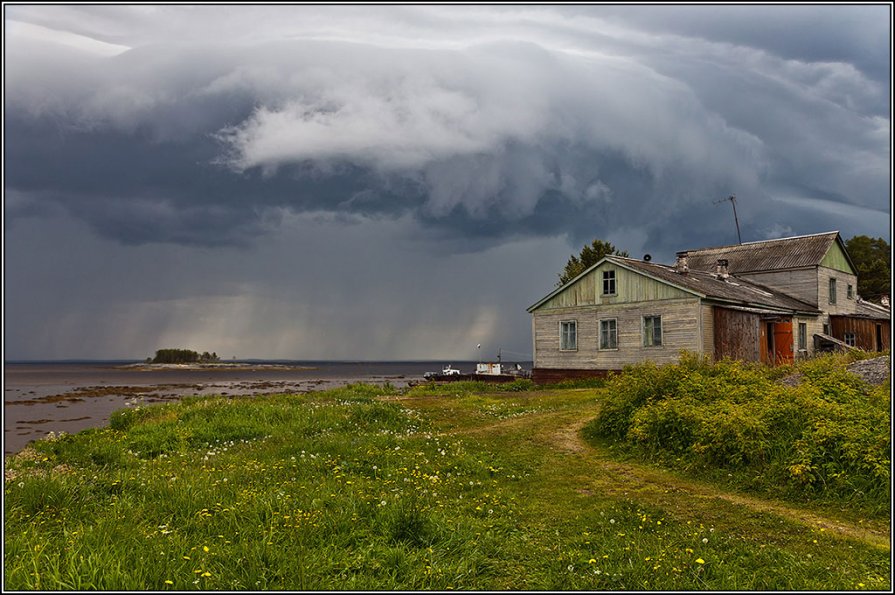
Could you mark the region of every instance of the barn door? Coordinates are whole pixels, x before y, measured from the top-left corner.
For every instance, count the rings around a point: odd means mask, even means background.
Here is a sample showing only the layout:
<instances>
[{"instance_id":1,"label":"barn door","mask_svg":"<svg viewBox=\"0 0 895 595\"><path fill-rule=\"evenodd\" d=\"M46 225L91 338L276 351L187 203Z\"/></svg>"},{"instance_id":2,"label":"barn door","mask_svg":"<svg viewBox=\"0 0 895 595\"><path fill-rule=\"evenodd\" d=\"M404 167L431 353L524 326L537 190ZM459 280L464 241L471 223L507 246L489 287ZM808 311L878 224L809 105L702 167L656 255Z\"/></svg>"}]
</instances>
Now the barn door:
<instances>
[{"instance_id":1,"label":"barn door","mask_svg":"<svg viewBox=\"0 0 895 595\"><path fill-rule=\"evenodd\" d=\"M774 361L776 365L793 363L794 358L793 349L793 338L792 321L773 323L773 331Z\"/></svg>"}]
</instances>

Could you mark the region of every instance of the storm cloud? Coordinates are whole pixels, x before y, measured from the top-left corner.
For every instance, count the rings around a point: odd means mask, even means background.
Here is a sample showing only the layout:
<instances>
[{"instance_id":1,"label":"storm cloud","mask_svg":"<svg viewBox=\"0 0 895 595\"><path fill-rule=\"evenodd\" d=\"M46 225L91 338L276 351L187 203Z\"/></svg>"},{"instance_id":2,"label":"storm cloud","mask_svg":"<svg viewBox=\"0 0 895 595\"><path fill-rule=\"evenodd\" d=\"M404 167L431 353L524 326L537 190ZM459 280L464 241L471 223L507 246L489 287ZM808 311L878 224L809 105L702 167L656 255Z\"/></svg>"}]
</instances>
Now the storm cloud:
<instances>
[{"instance_id":1,"label":"storm cloud","mask_svg":"<svg viewBox=\"0 0 895 595\"><path fill-rule=\"evenodd\" d=\"M48 353L50 338L38 345L30 331L36 318L65 315L90 328L97 322L78 305L28 299L34 284L58 288L52 273L35 281L37 263L53 268L34 244L35 234L91 247L84 259L108 259L113 250L129 255L103 269L112 281L124 274L149 281L140 300L111 281L104 299L136 328L190 328L206 342L252 345L239 356L318 357L446 357L485 327L521 352L529 351L524 308L549 291L568 254L598 236L634 254L646 251L667 259L676 249L730 243L736 238L729 206L712 203L736 193L744 240L839 229L846 238L859 233L888 237L890 205L889 6L588 7L38 6L5 6L5 215L7 262L7 350L19 358ZM327 322L326 328L363 328L377 338L362 348L328 341L322 328L293 338L274 322L286 317ZM157 336L124 344L110 330L89 351L96 354L142 353L187 336ZM193 313L204 298L206 324L191 326L147 305L195 300L180 310ZM320 270L287 264L325 253L333 242L355 258L329 258ZM369 269L363 309L332 297L357 285ZM437 272L448 258L464 262L452 291ZM452 303L465 321L458 328L432 314ZM507 285L517 287L493 314L479 315L484 302L500 303ZM542 268L510 283L517 261ZM182 261L171 269L149 264L176 254ZM77 342L67 340L51 356L69 355ZM220 322L235 317L248 322L237 330ZM403 345L384 338L402 327ZM311 280L320 293L297 291ZM437 348L433 336L456 336ZM367 269L351 265L364 252ZM339 303L329 319L319 313Z\"/></svg>"}]
</instances>

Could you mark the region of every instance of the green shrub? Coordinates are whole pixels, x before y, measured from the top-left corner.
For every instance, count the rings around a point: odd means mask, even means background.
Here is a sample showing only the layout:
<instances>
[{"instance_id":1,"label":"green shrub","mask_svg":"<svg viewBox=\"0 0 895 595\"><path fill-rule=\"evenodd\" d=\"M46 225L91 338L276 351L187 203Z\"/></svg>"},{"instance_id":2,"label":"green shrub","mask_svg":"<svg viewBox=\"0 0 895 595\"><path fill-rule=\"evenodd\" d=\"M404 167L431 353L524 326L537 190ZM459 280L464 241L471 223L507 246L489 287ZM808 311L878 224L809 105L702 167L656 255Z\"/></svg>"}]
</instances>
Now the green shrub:
<instances>
[{"instance_id":1,"label":"green shrub","mask_svg":"<svg viewBox=\"0 0 895 595\"><path fill-rule=\"evenodd\" d=\"M800 372L802 380L796 387L780 384L780 370L728 360L712 364L705 359L685 354L679 364L660 367L650 363L627 368L624 374L610 379L603 392L604 402L599 416L584 428L587 438L615 441L637 454L683 469L728 473L742 484L781 497L801 499L827 499L859 505L870 511L881 511L889 496L891 446L888 434L890 393L887 386L871 387L845 368L860 355L850 354L815 358L792 367L787 375Z\"/></svg>"}]
</instances>

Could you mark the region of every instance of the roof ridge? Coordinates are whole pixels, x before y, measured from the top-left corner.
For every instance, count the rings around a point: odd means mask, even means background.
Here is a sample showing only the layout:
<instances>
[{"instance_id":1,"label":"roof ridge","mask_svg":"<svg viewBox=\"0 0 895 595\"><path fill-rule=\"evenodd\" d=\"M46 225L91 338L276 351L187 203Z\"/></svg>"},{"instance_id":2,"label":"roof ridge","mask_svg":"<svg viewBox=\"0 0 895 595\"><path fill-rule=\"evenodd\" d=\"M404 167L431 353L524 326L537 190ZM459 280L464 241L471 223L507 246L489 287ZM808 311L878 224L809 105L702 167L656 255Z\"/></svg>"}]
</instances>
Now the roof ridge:
<instances>
[{"instance_id":1,"label":"roof ridge","mask_svg":"<svg viewBox=\"0 0 895 595\"><path fill-rule=\"evenodd\" d=\"M750 245L762 244L799 239L836 234L840 234L839 230L832 230L832 231L810 234L805 234L797 236L790 236L782 238L769 239L765 240L759 240L737 244L732 244L687 250L688 253L703 252L712 250L727 249L734 249L741 246Z\"/></svg>"}]
</instances>

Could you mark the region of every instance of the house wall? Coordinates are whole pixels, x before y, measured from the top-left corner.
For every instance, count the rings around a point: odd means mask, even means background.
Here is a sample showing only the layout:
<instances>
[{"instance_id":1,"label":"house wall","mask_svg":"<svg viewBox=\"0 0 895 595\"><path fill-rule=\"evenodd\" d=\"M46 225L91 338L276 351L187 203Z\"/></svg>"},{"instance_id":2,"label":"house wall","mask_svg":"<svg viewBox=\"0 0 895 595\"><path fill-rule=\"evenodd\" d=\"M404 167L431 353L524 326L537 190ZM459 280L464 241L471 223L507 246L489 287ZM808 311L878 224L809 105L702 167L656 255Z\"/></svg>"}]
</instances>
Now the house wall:
<instances>
[{"instance_id":1,"label":"house wall","mask_svg":"<svg viewBox=\"0 0 895 595\"><path fill-rule=\"evenodd\" d=\"M604 370L619 370L626 365L650 360L659 363L677 363L681 350L703 353L703 338L700 330L702 311L700 299L696 296L678 299L567 308L540 309L533 312L535 344L534 368ZM662 346L643 347L643 316L662 316ZM599 350L599 320L616 318L618 334L618 348L613 350ZM577 351L560 351L560 321L577 320Z\"/></svg>"},{"instance_id":2,"label":"house wall","mask_svg":"<svg viewBox=\"0 0 895 595\"><path fill-rule=\"evenodd\" d=\"M795 298L813 305L818 305L818 278L815 268L810 268L738 274L737 276L780 291Z\"/></svg>"},{"instance_id":3,"label":"house wall","mask_svg":"<svg viewBox=\"0 0 895 595\"><path fill-rule=\"evenodd\" d=\"M618 266L610 262L605 262L566 287L562 291L540 306L536 311L582 306L618 304L688 297L692 294ZM616 295L602 296L603 272L612 270L616 275Z\"/></svg>"},{"instance_id":4,"label":"house wall","mask_svg":"<svg viewBox=\"0 0 895 595\"><path fill-rule=\"evenodd\" d=\"M814 345L813 334L823 333L823 324L828 318L824 316L802 317L795 316L793 319L794 344L793 349L796 359L804 359L814 355ZM806 336L807 344L804 352L800 352L798 348L798 323L806 323Z\"/></svg>"},{"instance_id":5,"label":"house wall","mask_svg":"<svg viewBox=\"0 0 895 595\"><path fill-rule=\"evenodd\" d=\"M818 290L818 308L828 315L855 314L857 310L857 275L822 266L817 268ZM836 304L829 304L829 278L837 278L836 299ZM848 283L853 286L853 294L851 300L846 297Z\"/></svg>"},{"instance_id":6,"label":"house wall","mask_svg":"<svg viewBox=\"0 0 895 595\"><path fill-rule=\"evenodd\" d=\"M890 329L888 320L857 318L845 316L831 316L830 320L832 336L844 342L846 332L855 333L855 347L868 351L877 351L877 328L879 324L882 342L882 350L890 349Z\"/></svg>"},{"instance_id":7,"label":"house wall","mask_svg":"<svg viewBox=\"0 0 895 595\"><path fill-rule=\"evenodd\" d=\"M703 352L710 357L714 357L714 323L713 306L703 303L701 306L702 328L701 327Z\"/></svg>"},{"instance_id":8,"label":"house wall","mask_svg":"<svg viewBox=\"0 0 895 595\"><path fill-rule=\"evenodd\" d=\"M761 355L760 351L761 331L759 313L745 312L716 306L712 308L714 333L713 354L716 361L725 358L737 359L747 361L760 361Z\"/></svg>"}]
</instances>

